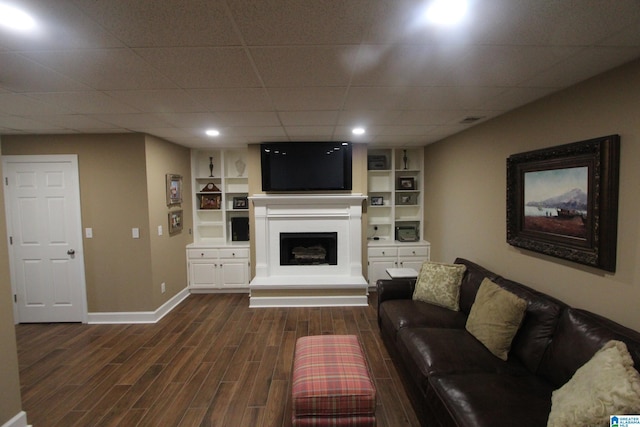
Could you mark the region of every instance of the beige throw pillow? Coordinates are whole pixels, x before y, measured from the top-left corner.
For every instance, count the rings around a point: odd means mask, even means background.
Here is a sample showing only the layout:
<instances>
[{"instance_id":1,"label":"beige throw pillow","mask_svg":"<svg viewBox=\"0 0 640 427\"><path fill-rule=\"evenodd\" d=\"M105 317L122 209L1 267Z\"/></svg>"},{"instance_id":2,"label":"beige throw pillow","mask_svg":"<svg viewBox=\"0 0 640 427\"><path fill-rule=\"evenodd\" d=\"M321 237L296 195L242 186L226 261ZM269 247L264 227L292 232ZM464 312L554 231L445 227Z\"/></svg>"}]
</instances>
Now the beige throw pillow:
<instances>
[{"instance_id":1,"label":"beige throw pillow","mask_svg":"<svg viewBox=\"0 0 640 427\"><path fill-rule=\"evenodd\" d=\"M609 415L640 414L640 375L634 367L634 362L625 344L620 341L608 341L586 364L579 368L568 382L552 394L552 406L547 427L600 426L609 426Z\"/></svg>"},{"instance_id":2,"label":"beige throw pillow","mask_svg":"<svg viewBox=\"0 0 640 427\"><path fill-rule=\"evenodd\" d=\"M413 299L430 303L447 308L454 311L459 311L459 305L460 285L467 266L459 264L447 264L428 261L423 263L417 279L413 295Z\"/></svg>"},{"instance_id":3,"label":"beige throw pillow","mask_svg":"<svg viewBox=\"0 0 640 427\"><path fill-rule=\"evenodd\" d=\"M505 290L485 277L480 286L466 323L466 329L496 356L503 360L507 360L512 341L520 326L527 307L527 302L510 292Z\"/></svg>"}]
</instances>

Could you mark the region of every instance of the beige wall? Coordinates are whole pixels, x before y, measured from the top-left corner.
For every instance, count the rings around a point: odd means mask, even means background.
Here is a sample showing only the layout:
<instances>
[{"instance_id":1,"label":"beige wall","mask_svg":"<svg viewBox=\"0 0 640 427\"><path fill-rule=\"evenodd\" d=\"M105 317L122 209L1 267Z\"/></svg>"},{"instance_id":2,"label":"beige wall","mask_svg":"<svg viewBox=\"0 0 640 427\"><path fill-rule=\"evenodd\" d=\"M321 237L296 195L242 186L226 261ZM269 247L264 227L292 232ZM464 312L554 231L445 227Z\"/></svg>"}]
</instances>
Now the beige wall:
<instances>
[{"instance_id":1,"label":"beige wall","mask_svg":"<svg viewBox=\"0 0 640 427\"><path fill-rule=\"evenodd\" d=\"M640 317L637 313L640 302L640 199L637 195L640 174L640 60L625 66L524 107L425 148L425 236L432 244L432 258L437 261L451 261L458 256L467 258L512 279L554 296L574 306L594 311L640 331ZM617 268L615 274L512 247L506 243L506 158L511 154L603 136L618 133L621 139L618 246Z\"/></svg>"},{"instance_id":2,"label":"beige wall","mask_svg":"<svg viewBox=\"0 0 640 427\"><path fill-rule=\"evenodd\" d=\"M12 295L8 258L8 249L6 243L1 243L0 248L0 426L15 416L21 411L21 400L17 351L13 314ZM0 242L7 242L5 222L4 197L4 185L0 190Z\"/></svg>"},{"instance_id":3,"label":"beige wall","mask_svg":"<svg viewBox=\"0 0 640 427\"><path fill-rule=\"evenodd\" d=\"M190 152L187 148L170 143L152 136L146 136L146 151L147 186L150 232L152 285L153 305L156 309L187 286L187 274L185 246L193 241L191 230L193 226L192 215L192 201L190 159ZM182 176L183 189L182 194L183 201L181 205L168 207L166 201L166 177L168 173ZM168 212L183 209L183 232L169 236L168 223ZM166 292L162 294L160 284L164 282L166 286ZM158 226L162 226L163 232L162 236L158 236Z\"/></svg>"},{"instance_id":4,"label":"beige wall","mask_svg":"<svg viewBox=\"0 0 640 427\"><path fill-rule=\"evenodd\" d=\"M151 231L147 181L146 140L143 134L109 134L105 135L60 135L4 136L2 142L3 154L11 155L40 154L78 154L83 229L90 226L93 230L93 239L84 239L85 263L88 309L89 313L104 312L153 311L158 308L158 300L153 296L156 289L152 269L151 234L157 235L157 223ZM140 229L140 239L132 239L132 230L135 226ZM183 245L183 255L180 259L180 267L184 271L186 263ZM158 211L166 215L166 203ZM157 185L164 187L164 174ZM157 197L155 189L150 196Z\"/></svg>"}]
</instances>

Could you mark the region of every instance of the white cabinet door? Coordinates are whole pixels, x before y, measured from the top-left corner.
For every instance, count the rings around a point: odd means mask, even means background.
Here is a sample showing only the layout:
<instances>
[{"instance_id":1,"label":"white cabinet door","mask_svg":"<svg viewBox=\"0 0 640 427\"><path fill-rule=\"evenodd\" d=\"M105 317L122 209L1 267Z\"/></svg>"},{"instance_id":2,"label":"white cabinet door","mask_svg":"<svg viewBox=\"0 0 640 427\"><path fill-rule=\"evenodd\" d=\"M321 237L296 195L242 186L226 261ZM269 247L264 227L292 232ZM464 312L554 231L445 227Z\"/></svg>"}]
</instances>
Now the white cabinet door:
<instances>
[{"instance_id":1,"label":"white cabinet door","mask_svg":"<svg viewBox=\"0 0 640 427\"><path fill-rule=\"evenodd\" d=\"M396 262L396 257L390 258L369 258L368 273L369 285L374 287L378 279L390 279L389 275L385 272L387 268L393 268L397 267Z\"/></svg>"},{"instance_id":2,"label":"white cabinet door","mask_svg":"<svg viewBox=\"0 0 640 427\"><path fill-rule=\"evenodd\" d=\"M411 268L419 272L423 263L427 259L414 259L408 258L403 260L401 259L399 263L399 267L402 268Z\"/></svg>"},{"instance_id":3,"label":"white cabinet door","mask_svg":"<svg viewBox=\"0 0 640 427\"><path fill-rule=\"evenodd\" d=\"M222 286L228 288L242 288L248 286L248 261L245 259L233 259L229 260L225 260L220 264L221 282Z\"/></svg>"},{"instance_id":4,"label":"white cabinet door","mask_svg":"<svg viewBox=\"0 0 640 427\"><path fill-rule=\"evenodd\" d=\"M216 260L191 260L189 264L190 272L190 287L195 288L210 288L219 286L218 273L218 265Z\"/></svg>"}]
</instances>

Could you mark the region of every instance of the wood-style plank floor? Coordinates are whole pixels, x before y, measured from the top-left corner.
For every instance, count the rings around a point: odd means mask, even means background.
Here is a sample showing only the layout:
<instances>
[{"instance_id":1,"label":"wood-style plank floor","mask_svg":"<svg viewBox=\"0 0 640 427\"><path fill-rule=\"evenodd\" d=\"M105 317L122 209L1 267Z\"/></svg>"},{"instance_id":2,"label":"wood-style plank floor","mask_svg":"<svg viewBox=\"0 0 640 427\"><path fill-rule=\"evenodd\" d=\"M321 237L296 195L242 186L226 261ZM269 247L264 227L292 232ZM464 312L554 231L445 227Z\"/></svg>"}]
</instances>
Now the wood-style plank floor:
<instances>
[{"instance_id":1,"label":"wood-style plank floor","mask_svg":"<svg viewBox=\"0 0 640 427\"><path fill-rule=\"evenodd\" d=\"M296 338L307 335L332 334L357 334L362 343L377 390L377 423L379 427L415 426L419 425L393 364L380 338L376 321L375 294L368 307L249 309L247 294L198 294L190 296L157 324L103 325L61 324L25 324L16 326L19 357L22 400L29 422L35 427L70 426L291 426L291 370Z\"/></svg>"}]
</instances>

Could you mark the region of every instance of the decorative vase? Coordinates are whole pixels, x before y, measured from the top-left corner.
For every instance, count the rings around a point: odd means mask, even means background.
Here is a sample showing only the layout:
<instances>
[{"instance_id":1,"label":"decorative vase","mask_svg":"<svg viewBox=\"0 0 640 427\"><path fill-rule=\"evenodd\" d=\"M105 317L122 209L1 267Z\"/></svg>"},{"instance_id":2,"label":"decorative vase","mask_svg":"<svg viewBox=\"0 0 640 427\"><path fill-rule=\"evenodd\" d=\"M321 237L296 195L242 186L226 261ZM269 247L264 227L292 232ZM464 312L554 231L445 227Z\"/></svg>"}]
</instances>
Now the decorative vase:
<instances>
[{"instance_id":1,"label":"decorative vase","mask_svg":"<svg viewBox=\"0 0 640 427\"><path fill-rule=\"evenodd\" d=\"M403 157L404 169L407 170L408 168L408 163L407 150L403 150Z\"/></svg>"},{"instance_id":2,"label":"decorative vase","mask_svg":"<svg viewBox=\"0 0 640 427\"><path fill-rule=\"evenodd\" d=\"M243 176L246 166L246 165L242 160L241 158L238 158L235 163L235 166L238 173L238 177L239 177Z\"/></svg>"},{"instance_id":3,"label":"decorative vase","mask_svg":"<svg viewBox=\"0 0 640 427\"><path fill-rule=\"evenodd\" d=\"M209 163L209 167L210 173L209 177L213 177L213 167L214 169L213 161L213 157L209 157L210 162Z\"/></svg>"}]
</instances>

